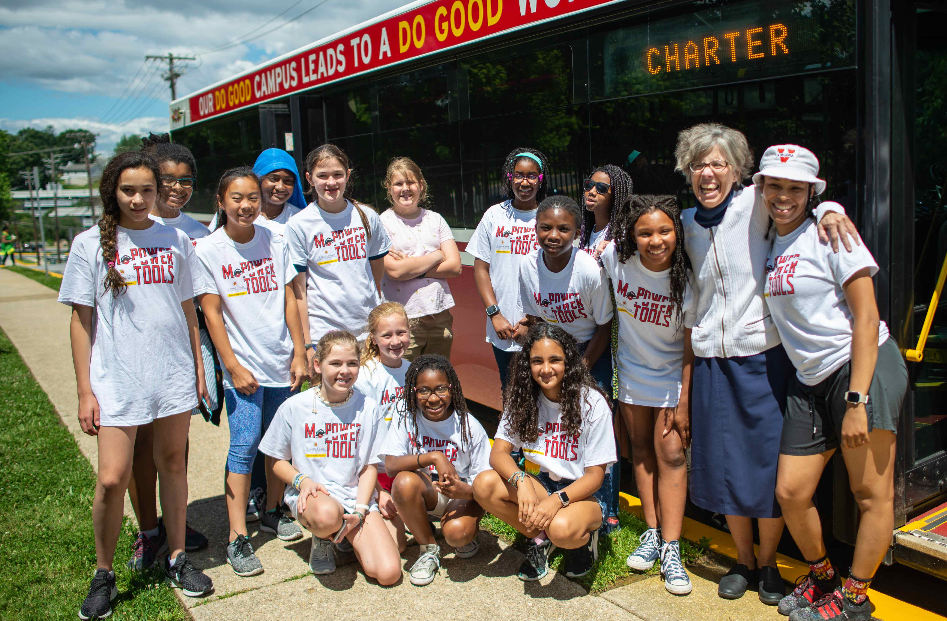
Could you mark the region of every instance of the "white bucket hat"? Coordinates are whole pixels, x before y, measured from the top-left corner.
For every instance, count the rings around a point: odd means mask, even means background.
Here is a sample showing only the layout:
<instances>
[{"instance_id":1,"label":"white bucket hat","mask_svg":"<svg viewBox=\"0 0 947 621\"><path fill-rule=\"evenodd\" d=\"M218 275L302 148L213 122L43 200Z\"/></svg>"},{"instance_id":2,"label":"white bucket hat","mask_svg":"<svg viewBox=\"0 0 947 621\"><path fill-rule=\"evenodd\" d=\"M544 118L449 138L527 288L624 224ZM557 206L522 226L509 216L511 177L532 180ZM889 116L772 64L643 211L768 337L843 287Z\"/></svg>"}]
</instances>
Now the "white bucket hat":
<instances>
[{"instance_id":1,"label":"white bucket hat","mask_svg":"<svg viewBox=\"0 0 947 621\"><path fill-rule=\"evenodd\" d=\"M758 185L762 183L762 178L766 176L810 183L814 186L816 195L820 195L826 189L826 182L818 177L819 169L819 161L811 151L801 146L790 144L770 146L763 154L760 164L760 171L753 175L753 182Z\"/></svg>"}]
</instances>

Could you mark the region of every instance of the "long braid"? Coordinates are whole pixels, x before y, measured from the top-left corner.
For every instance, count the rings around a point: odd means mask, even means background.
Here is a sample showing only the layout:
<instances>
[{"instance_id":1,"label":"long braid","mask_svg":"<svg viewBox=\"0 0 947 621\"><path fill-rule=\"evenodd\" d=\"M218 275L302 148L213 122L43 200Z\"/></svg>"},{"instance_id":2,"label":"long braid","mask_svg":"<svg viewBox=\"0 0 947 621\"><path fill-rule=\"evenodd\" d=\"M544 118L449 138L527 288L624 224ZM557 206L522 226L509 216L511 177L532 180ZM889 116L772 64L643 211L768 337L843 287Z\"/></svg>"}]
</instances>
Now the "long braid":
<instances>
[{"instance_id":1,"label":"long braid","mask_svg":"<svg viewBox=\"0 0 947 621\"><path fill-rule=\"evenodd\" d=\"M532 148L525 147L512 150L505 160L501 170L502 178L501 182L507 190L507 198L512 201L515 196L512 184L512 177L516 163L524 159L531 162L535 163L535 161L526 157L517 157L518 154L524 153L528 153L539 159L541 163L540 169L541 179L537 192L536 199L537 203L542 201L546 196L549 186L550 172L548 160L542 152Z\"/></svg>"},{"instance_id":2,"label":"long braid","mask_svg":"<svg viewBox=\"0 0 947 621\"><path fill-rule=\"evenodd\" d=\"M629 175L622 169L615 165L607 164L592 171L589 178L596 173L601 172L609 177L611 200L609 207L610 213L610 221L616 207L624 204L633 193L633 182ZM581 249L588 247L593 232L595 221L594 213L584 208L583 220L579 237ZM609 232L606 238L611 239L611 220L608 226Z\"/></svg>"}]
</instances>

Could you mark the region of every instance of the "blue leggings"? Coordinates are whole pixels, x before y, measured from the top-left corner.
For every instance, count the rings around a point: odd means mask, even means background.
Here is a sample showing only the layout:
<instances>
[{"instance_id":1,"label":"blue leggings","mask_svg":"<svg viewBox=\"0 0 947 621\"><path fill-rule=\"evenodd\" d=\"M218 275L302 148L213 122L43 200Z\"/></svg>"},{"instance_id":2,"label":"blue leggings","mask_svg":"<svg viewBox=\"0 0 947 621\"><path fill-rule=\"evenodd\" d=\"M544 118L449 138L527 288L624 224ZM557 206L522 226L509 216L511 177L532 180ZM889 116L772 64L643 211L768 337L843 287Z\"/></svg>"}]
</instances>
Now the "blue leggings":
<instances>
[{"instance_id":1,"label":"blue leggings","mask_svg":"<svg viewBox=\"0 0 947 621\"><path fill-rule=\"evenodd\" d=\"M228 472L238 474L250 474L262 438L280 405L292 394L291 387L264 387L260 386L252 395L245 395L232 388L225 388L225 396L230 434L230 444L226 466Z\"/></svg>"}]
</instances>

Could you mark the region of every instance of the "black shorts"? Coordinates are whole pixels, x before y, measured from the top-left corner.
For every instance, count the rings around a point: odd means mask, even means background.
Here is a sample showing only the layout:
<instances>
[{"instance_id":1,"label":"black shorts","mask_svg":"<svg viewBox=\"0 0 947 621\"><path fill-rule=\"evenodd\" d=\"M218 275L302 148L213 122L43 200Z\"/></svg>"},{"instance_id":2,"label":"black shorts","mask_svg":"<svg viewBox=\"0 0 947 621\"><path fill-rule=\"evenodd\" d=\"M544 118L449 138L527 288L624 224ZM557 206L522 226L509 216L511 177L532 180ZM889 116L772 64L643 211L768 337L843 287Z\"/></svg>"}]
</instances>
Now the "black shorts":
<instances>
[{"instance_id":1,"label":"black shorts","mask_svg":"<svg viewBox=\"0 0 947 621\"><path fill-rule=\"evenodd\" d=\"M839 447L842 422L847 409L845 395L849 390L850 360L827 378L815 386L806 386L796 377L790 385L780 447L780 454L799 456L817 455ZM897 432L898 422L907 387L907 368L896 343L890 337L878 348L878 358L869 391L869 401L866 406L869 432L876 428Z\"/></svg>"}]
</instances>

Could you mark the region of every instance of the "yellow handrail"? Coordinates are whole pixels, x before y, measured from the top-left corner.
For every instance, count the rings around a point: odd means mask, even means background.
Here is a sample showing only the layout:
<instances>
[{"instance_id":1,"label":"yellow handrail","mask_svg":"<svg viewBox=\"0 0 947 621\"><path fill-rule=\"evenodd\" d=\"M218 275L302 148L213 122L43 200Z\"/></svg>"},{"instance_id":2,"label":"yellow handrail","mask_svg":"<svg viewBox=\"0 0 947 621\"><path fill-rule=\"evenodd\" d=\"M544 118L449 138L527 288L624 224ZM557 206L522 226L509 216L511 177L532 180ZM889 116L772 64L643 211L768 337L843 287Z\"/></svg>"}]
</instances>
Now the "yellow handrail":
<instances>
[{"instance_id":1,"label":"yellow handrail","mask_svg":"<svg viewBox=\"0 0 947 621\"><path fill-rule=\"evenodd\" d=\"M905 351L905 356L908 361L915 362L922 362L924 354L924 349L933 321L938 305L940 296L947 278L947 255L945 255L945 259L941 269L935 289L932 295L932 297L918 341L917 348Z\"/></svg>"}]
</instances>

